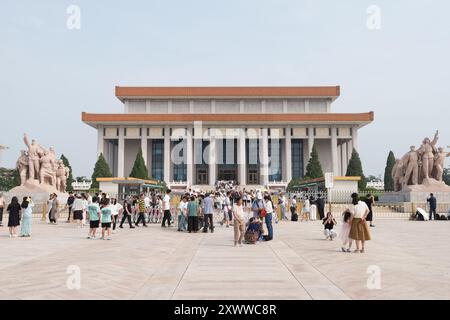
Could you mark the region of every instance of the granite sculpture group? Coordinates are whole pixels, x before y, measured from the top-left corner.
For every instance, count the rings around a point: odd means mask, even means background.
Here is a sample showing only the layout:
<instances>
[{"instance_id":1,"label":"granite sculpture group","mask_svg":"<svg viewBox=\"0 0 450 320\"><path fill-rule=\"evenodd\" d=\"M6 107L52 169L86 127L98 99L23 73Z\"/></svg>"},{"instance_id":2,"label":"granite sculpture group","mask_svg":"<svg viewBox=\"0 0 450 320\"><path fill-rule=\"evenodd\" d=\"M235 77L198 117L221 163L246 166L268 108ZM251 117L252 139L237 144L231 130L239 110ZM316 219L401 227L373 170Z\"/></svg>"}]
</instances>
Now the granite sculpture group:
<instances>
[{"instance_id":1,"label":"granite sculpture group","mask_svg":"<svg viewBox=\"0 0 450 320\"><path fill-rule=\"evenodd\" d=\"M410 151L401 158L396 160L395 166L392 171L392 176L394 180L394 191L412 191L416 186L429 187L431 191L440 191L435 189L441 189L443 190L449 188L443 182L444 165L446 157L450 157L450 153L448 153L441 147L436 147L439 137L439 132L437 131L432 141L429 137L424 139L420 148L416 150L415 146L410 146Z\"/></svg>"},{"instance_id":2,"label":"granite sculpture group","mask_svg":"<svg viewBox=\"0 0 450 320\"><path fill-rule=\"evenodd\" d=\"M20 156L17 161L16 166L19 172L21 181L21 186L32 190L41 189L48 191L54 191L64 193L67 186L67 181L70 171L64 164L62 160L57 160L55 151L52 146L47 150L36 142L36 140L32 140L30 144L27 134L24 134L24 144L28 147L28 151L22 150Z\"/></svg>"}]
</instances>

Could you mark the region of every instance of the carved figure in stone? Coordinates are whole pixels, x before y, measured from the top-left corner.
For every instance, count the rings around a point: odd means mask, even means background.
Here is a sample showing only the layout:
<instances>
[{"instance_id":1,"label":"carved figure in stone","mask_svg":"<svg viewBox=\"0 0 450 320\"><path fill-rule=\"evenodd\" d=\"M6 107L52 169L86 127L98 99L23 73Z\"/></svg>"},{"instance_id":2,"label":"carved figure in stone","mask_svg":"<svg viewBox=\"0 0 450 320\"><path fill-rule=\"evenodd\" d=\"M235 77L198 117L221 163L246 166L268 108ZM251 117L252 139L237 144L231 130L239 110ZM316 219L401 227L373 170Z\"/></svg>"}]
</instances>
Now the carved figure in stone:
<instances>
[{"instance_id":1,"label":"carved figure in stone","mask_svg":"<svg viewBox=\"0 0 450 320\"><path fill-rule=\"evenodd\" d=\"M404 176L404 167L403 163L401 159L396 159L396 161L392 171L392 177L394 181L394 191L399 191L402 189Z\"/></svg>"},{"instance_id":2,"label":"carved figure in stone","mask_svg":"<svg viewBox=\"0 0 450 320\"><path fill-rule=\"evenodd\" d=\"M56 175L56 186L57 190L61 192L65 192L67 184L67 178L66 169L62 160L59 160L57 161L58 167Z\"/></svg>"},{"instance_id":3,"label":"carved figure in stone","mask_svg":"<svg viewBox=\"0 0 450 320\"><path fill-rule=\"evenodd\" d=\"M28 177L28 172L29 160L28 153L24 150L22 150L20 156L17 161L16 163L16 167L19 173L21 181L21 185L23 186L26 182Z\"/></svg>"},{"instance_id":4,"label":"carved figure in stone","mask_svg":"<svg viewBox=\"0 0 450 320\"><path fill-rule=\"evenodd\" d=\"M56 185L56 181L54 180L55 176L54 168L54 164L52 156L50 155L48 151L44 151L43 155L40 159L40 180L42 184L45 184L45 178L49 178L51 182L50 181L50 185L54 186Z\"/></svg>"},{"instance_id":5,"label":"carved figure in stone","mask_svg":"<svg viewBox=\"0 0 450 320\"><path fill-rule=\"evenodd\" d=\"M435 175L434 178L439 181L443 181L443 177L445 161L446 157L450 157L450 153L445 152L444 148L440 147L439 147L436 155L434 159L434 166L435 170L433 171Z\"/></svg>"},{"instance_id":6,"label":"carved figure in stone","mask_svg":"<svg viewBox=\"0 0 450 320\"><path fill-rule=\"evenodd\" d=\"M411 146L409 152L405 154L402 160L405 169L405 173L403 181L403 185L417 185L418 183L419 165L419 156L416 150L415 146Z\"/></svg>"},{"instance_id":7,"label":"carved figure in stone","mask_svg":"<svg viewBox=\"0 0 450 320\"><path fill-rule=\"evenodd\" d=\"M434 153L436 153L436 145L439 138L439 133L437 130L434 137L432 141L428 138L424 139L421 146L417 151L421 158L422 164L422 170L423 180L427 180L431 177L434 164Z\"/></svg>"},{"instance_id":8,"label":"carved figure in stone","mask_svg":"<svg viewBox=\"0 0 450 320\"><path fill-rule=\"evenodd\" d=\"M26 134L24 134L24 142L27 147L28 147L29 167L29 179L32 180L36 179L40 179L40 157L42 156L43 152L42 148L37 144L36 140L33 139L31 143L30 143Z\"/></svg>"}]
</instances>

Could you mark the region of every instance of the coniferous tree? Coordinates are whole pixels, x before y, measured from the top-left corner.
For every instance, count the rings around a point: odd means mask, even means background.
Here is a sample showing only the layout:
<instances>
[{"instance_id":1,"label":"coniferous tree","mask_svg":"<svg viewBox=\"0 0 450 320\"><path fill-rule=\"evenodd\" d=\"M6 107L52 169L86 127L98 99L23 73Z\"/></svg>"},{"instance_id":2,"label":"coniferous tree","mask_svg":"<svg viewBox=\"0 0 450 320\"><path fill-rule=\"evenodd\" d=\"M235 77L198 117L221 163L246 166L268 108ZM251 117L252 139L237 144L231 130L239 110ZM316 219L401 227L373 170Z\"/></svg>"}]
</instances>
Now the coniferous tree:
<instances>
[{"instance_id":1,"label":"coniferous tree","mask_svg":"<svg viewBox=\"0 0 450 320\"><path fill-rule=\"evenodd\" d=\"M141 149L140 149L137 155L135 160L134 165L130 174L130 177L141 179L148 179L148 171L143 158L143 154Z\"/></svg>"},{"instance_id":2,"label":"coniferous tree","mask_svg":"<svg viewBox=\"0 0 450 320\"><path fill-rule=\"evenodd\" d=\"M385 171L384 176L384 187L385 191L393 191L394 189L394 181L392 177L392 171L395 165L395 157L394 152L390 151L387 159Z\"/></svg>"},{"instance_id":3,"label":"coniferous tree","mask_svg":"<svg viewBox=\"0 0 450 320\"><path fill-rule=\"evenodd\" d=\"M354 149L353 149L350 161L349 162L347 169L346 176L358 176L362 179L358 182L358 186L359 190L365 190L366 186L366 179L364 175L360 158L358 152Z\"/></svg>"},{"instance_id":4,"label":"coniferous tree","mask_svg":"<svg viewBox=\"0 0 450 320\"><path fill-rule=\"evenodd\" d=\"M73 191L72 183L74 182L73 176L72 173L72 169L68 160L64 155L65 154L62 154L60 159L63 161L65 167L69 168L69 176L66 183L66 191L68 192Z\"/></svg>"},{"instance_id":5,"label":"coniferous tree","mask_svg":"<svg viewBox=\"0 0 450 320\"><path fill-rule=\"evenodd\" d=\"M313 145L312 151L310 155L310 158L307 165L306 170L305 178L312 179L318 178L322 178L324 176L321 164L319 158L317 150L315 145Z\"/></svg>"},{"instance_id":6,"label":"coniferous tree","mask_svg":"<svg viewBox=\"0 0 450 320\"><path fill-rule=\"evenodd\" d=\"M94 171L92 175L92 181L91 188L98 188L99 184L96 179L99 178L108 177L112 177L112 174L109 166L107 162L102 153L99 156L94 168Z\"/></svg>"},{"instance_id":7,"label":"coniferous tree","mask_svg":"<svg viewBox=\"0 0 450 320\"><path fill-rule=\"evenodd\" d=\"M444 171L443 177L443 181L448 185L450 186L450 168L445 168Z\"/></svg>"}]
</instances>

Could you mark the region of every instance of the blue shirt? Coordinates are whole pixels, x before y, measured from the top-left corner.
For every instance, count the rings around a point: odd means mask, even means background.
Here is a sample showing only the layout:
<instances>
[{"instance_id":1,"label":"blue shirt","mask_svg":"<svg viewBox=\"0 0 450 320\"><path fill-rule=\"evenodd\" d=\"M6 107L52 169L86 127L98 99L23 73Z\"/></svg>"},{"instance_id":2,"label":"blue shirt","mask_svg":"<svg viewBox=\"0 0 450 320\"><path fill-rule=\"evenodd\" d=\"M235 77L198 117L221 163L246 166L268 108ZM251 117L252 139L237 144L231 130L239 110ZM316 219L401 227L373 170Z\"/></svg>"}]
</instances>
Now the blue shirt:
<instances>
[{"instance_id":1,"label":"blue shirt","mask_svg":"<svg viewBox=\"0 0 450 320\"><path fill-rule=\"evenodd\" d=\"M213 214L213 199L209 196L205 198L203 202L205 203L203 205L204 209L204 214Z\"/></svg>"}]
</instances>

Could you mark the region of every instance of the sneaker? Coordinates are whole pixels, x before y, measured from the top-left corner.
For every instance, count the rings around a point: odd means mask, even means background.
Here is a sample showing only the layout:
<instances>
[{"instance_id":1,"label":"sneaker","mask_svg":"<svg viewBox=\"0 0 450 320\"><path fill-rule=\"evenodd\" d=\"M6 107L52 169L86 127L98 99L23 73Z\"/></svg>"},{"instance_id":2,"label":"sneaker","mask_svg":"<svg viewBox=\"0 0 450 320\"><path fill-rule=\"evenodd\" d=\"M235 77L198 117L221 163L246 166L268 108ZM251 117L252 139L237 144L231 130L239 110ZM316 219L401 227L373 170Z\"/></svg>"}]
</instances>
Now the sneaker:
<instances>
[{"instance_id":1,"label":"sneaker","mask_svg":"<svg viewBox=\"0 0 450 320\"><path fill-rule=\"evenodd\" d=\"M345 252L350 253L351 253L351 250L350 249L346 249Z\"/></svg>"},{"instance_id":2,"label":"sneaker","mask_svg":"<svg viewBox=\"0 0 450 320\"><path fill-rule=\"evenodd\" d=\"M123 228L122 224L121 226L120 224L119 228Z\"/></svg>"},{"instance_id":3,"label":"sneaker","mask_svg":"<svg viewBox=\"0 0 450 320\"><path fill-rule=\"evenodd\" d=\"M341 247L342 252L347 252L347 250L343 247Z\"/></svg>"},{"instance_id":4,"label":"sneaker","mask_svg":"<svg viewBox=\"0 0 450 320\"><path fill-rule=\"evenodd\" d=\"M130 229L136 228L134 226L130 226Z\"/></svg>"},{"instance_id":5,"label":"sneaker","mask_svg":"<svg viewBox=\"0 0 450 320\"><path fill-rule=\"evenodd\" d=\"M91 236L87 236L87 239L91 239Z\"/></svg>"},{"instance_id":6,"label":"sneaker","mask_svg":"<svg viewBox=\"0 0 450 320\"><path fill-rule=\"evenodd\" d=\"M12 238L13 237L12 234L9 234L9 237Z\"/></svg>"},{"instance_id":7,"label":"sneaker","mask_svg":"<svg viewBox=\"0 0 450 320\"><path fill-rule=\"evenodd\" d=\"M102 240L105 240L105 238L103 237L99 238Z\"/></svg>"},{"instance_id":8,"label":"sneaker","mask_svg":"<svg viewBox=\"0 0 450 320\"><path fill-rule=\"evenodd\" d=\"M12 237L14 237L14 238L19 236L17 234L13 234Z\"/></svg>"},{"instance_id":9,"label":"sneaker","mask_svg":"<svg viewBox=\"0 0 450 320\"><path fill-rule=\"evenodd\" d=\"M148 225L144 225L143 227L148 227Z\"/></svg>"},{"instance_id":10,"label":"sneaker","mask_svg":"<svg viewBox=\"0 0 450 320\"><path fill-rule=\"evenodd\" d=\"M106 240L111 240L110 236L109 238L108 236Z\"/></svg>"},{"instance_id":11,"label":"sneaker","mask_svg":"<svg viewBox=\"0 0 450 320\"><path fill-rule=\"evenodd\" d=\"M375 225L370 225L370 227L375 227Z\"/></svg>"}]
</instances>

